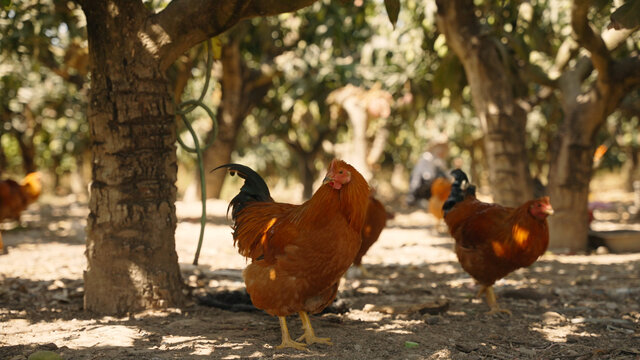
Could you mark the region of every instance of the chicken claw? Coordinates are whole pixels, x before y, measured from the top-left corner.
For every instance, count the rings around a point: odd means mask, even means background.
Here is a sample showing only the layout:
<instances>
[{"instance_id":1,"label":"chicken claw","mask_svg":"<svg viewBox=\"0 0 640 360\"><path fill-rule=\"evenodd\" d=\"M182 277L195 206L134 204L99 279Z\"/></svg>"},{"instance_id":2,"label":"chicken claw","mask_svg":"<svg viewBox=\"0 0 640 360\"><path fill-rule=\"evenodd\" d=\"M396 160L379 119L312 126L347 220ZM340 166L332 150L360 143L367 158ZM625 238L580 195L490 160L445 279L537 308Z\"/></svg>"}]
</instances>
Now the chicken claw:
<instances>
[{"instance_id":1,"label":"chicken claw","mask_svg":"<svg viewBox=\"0 0 640 360\"><path fill-rule=\"evenodd\" d=\"M502 313L512 316L512 312L510 310L501 308L497 303L496 297L492 286L485 286L483 285L478 293L478 297L484 293L486 297L487 304L492 309L485 314L492 315Z\"/></svg>"},{"instance_id":2,"label":"chicken claw","mask_svg":"<svg viewBox=\"0 0 640 360\"><path fill-rule=\"evenodd\" d=\"M309 318L308 314L304 311L300 311L299 313L304 331L303 335L296 340L298 341L305 340L308 345L315 343L320 343L329 345L333 345L330 338L322 338L316 337Z\"/></svg>"},{"instance_id":3,"label":"chicken claw","mask_svg":"<svg viewBox=\"0 0 640 360\"><path fill-rule=\"evenodd\" d=\"M280 323L282 336L282 343L276 347L277 349L292 348L299 350L309 351L305 344L292 340L290 336L286 322L286 317L282 316L279 316Z\"/></svg>"},{"instance_id":4,"label":"chicken claw","mask_svg":"<svg viewBox=\"0 0 640 360\"><path fill-rule=\"evenodd\" d=\"M496 305L496 306L491 309L490 311L486 312L486 315L493 315L501 313L505 313L506 314L510 317L512 316L512 312L510 310L502 308Z\"/></svg>"}]
</instances>

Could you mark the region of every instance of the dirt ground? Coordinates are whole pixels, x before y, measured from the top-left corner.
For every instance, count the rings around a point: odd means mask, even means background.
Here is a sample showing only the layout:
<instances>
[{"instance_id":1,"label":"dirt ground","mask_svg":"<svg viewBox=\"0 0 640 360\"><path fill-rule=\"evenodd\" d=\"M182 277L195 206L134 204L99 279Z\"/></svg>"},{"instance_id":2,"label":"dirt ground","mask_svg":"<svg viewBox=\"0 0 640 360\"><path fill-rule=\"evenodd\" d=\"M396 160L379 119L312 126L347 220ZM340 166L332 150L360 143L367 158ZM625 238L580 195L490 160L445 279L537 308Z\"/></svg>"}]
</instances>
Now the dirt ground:
<instances>
[{"instance_id":1,"label":"dirt ground","mask_svg":"<svg viewBox=\"0 0 640 360\"><path fill-rule=\"evenodd\" d=\"M218 201L208 202L209 219L199 266L190 266L195 252L199 228L197 203L178 203L177 249L185 280L193 292L192 304L181 309L142 312L125 317L97 317L83 311L83 280L86 206L70 198L49 198L41 201L24 214L21 228L3 224L3 235L10 252L0 257L0 359L26 359L36 351L50 350L66 359L474 359L640 359L640 253L563 255L548 253L529 268L519 270L495 284L499 303L513 312L513 316L488 316L486 303L474 296L477 289L471 278L461 269L452 250L454 242L446 235L438 232L434 218L422 211L399 211L363 260L373 278L350 271L340 287L339 297L343 312L311 316L317 335L331 337L334 346L312 344L307 352L275 349L281 340L278 319L261 312L236 312L200 305L195 296L227 290L243 289L240 272L246 263L232 245L231 232L225 217L226 203ZM615 209L597 212L595 225L604 227L621 222L622 212ZM293 337L303 333L296 315L288 320Z\"/></svg>"}]
</instances>

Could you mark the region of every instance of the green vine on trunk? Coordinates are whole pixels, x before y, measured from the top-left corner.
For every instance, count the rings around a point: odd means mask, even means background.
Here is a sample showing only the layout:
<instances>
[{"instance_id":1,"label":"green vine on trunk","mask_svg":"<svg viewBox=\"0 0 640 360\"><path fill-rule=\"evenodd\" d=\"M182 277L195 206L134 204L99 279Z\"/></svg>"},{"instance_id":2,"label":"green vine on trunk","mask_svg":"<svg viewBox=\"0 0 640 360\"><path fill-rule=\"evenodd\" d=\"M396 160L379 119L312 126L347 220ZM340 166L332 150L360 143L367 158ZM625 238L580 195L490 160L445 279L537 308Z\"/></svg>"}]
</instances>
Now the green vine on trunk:
<instances>
[{"instance_id":1,"label":"green vine on trunk","mask_svg":"<svg viewBox=\"0 0 640 360\"><path fill-rule=\"evenodd\" d=\"M206 73L205 82L200 97L196 100L188 100L176 105L176 115L181 117L185 126L193 138L194 146L190 148L178 135L177 139L179 143L185 151L196 154L199 170L202 210L200 222L200 230L198 244L192 265L197 265L202 245L206 223L206 188L204 166L202 152L207 148L213 144L218 134L218 125L213 112L203 101L209 86L213 61L213 47L209 40L206 42L207 56ZM213 128L213 134L209 143L202 147L195 131L186 117L186 115L199 107L202 108L212 120ZM219 47L219 44L214 45Z\"/></svg>"}]
</instances>

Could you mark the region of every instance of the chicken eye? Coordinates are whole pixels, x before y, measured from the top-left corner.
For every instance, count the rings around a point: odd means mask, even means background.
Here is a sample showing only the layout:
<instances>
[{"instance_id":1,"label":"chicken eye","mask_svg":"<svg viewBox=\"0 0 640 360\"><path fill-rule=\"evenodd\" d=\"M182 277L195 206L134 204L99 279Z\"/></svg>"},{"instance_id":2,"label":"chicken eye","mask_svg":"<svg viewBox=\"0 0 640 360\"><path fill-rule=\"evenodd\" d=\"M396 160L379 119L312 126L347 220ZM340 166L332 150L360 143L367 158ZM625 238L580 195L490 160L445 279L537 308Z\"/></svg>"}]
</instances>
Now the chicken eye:
<instances>
[{"instance_id":1,"label":"chicken eye","mask_svg":"<svg viewBox=\"0 0 640 360\"><path fill-rule=\"evenodd\" d=\"M339 174L343 174L343 170L341 170L340 169Z\"/></svg>"}]
</instances>

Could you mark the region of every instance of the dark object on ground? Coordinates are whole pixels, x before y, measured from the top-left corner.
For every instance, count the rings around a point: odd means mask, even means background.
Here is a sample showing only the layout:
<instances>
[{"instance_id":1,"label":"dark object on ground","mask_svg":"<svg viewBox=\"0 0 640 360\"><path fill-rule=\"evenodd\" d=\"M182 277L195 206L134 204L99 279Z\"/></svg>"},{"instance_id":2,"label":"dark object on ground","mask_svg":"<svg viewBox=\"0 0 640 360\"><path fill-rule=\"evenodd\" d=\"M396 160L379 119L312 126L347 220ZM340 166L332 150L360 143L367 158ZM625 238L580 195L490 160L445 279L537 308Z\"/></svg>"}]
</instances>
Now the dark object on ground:
<instances>
[{"instance_id":1,"label":"dark object on ground","mask_svg":"<svg viewBox=\"0 0 640 360\"><path fill-rule=\"evenodd\" d=\"M229 291L227 290L209 293L205 294L207 295L197 297L198 302L202 305L218 308L235 312L253 312L262 311L254 307L247 292L244 289L242 290Z\"/></svg>"},{"instance_id":2,"label":"dark object on ground","mask_svg":"<svg viewBox=\"0 0 640 360\"><path fill-rule=\"evenodd\" d=\"M246 290L242 289L233 291L225 290L224 291L210 292L205 295L197 296L197 299L200 305L218 308L235 312L255 312L262 311L254 306ZM348 312L350 308L348 303L341 299L336 299L333 303L325 308L321 313L322 314L330 313L341 314Z\"/></svg>"}]
</instances>

